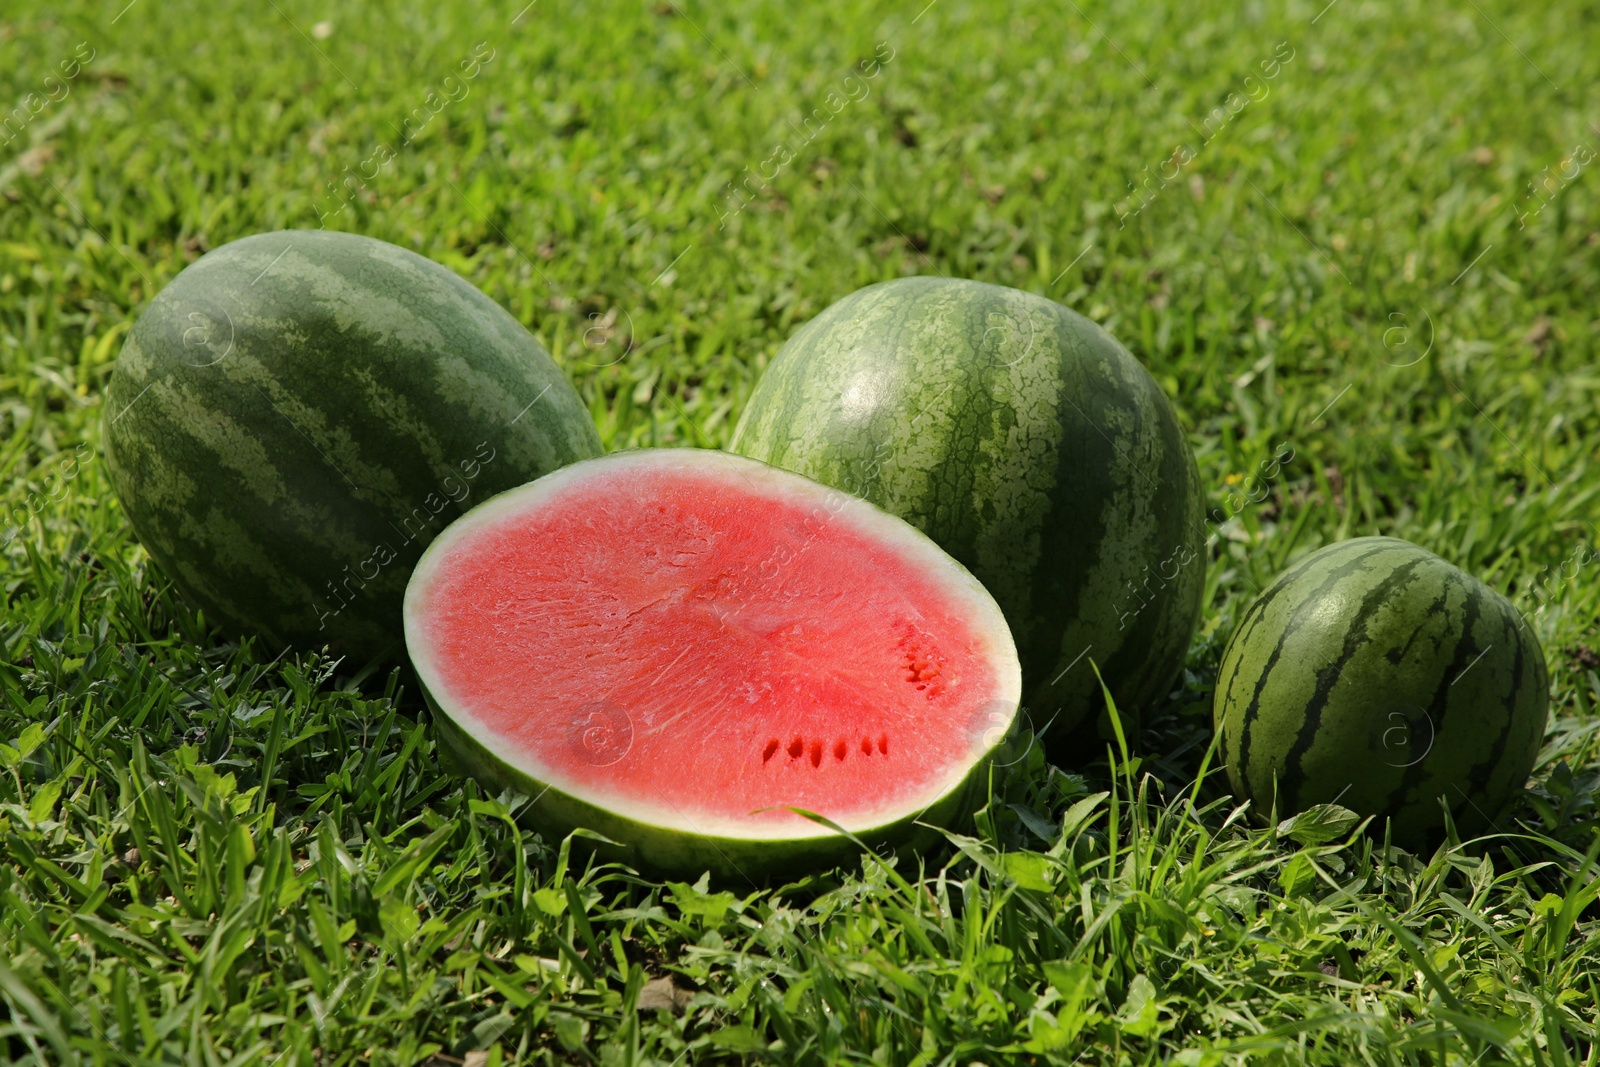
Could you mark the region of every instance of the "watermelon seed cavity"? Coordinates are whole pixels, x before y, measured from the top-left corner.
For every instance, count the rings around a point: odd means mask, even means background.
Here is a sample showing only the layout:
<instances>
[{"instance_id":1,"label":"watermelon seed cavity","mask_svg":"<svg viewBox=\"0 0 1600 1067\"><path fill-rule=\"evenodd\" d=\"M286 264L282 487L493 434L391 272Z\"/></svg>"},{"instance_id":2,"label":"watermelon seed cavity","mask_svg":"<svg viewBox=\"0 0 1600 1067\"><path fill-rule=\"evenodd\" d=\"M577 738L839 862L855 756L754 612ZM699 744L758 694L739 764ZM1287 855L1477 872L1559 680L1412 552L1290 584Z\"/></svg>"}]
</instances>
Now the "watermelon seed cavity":
<instances>
[{"instance_id":1,"label":"watermelon seed cavity","mask_svg":"<svg viewBox=\"0 0 1600 1067\"><path fill-rule=\"evenodd\" d=\"M799 759L808 754L813 767L820 767L824 756L825 744L822 740L814 739L808 745L803 736L797 735L785 749L791 759ZM780 749L785 747L778 738L770 738L764 748L762 758L763 764L770 762ZM837 739L832 748L835 759L842 762L849 755L849 740L842 737ZM871 737L863 736L860 743L861 755L872 756L874 743ZM888 735L884 732L876 741L879 754L888 755Z\"/></svg>"}]
</instances>

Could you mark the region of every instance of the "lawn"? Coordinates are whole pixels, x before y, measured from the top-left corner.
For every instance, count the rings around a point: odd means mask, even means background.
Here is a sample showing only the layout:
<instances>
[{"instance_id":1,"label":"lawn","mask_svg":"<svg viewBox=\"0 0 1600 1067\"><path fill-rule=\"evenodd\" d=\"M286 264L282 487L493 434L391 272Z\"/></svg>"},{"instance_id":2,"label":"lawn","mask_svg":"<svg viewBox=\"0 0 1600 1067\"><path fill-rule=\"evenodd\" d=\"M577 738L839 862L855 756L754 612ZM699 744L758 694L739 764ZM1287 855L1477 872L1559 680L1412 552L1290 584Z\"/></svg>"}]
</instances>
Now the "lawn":
<instances>
[{"instance_id":1,"label":"lawn","mask_svg":"<svg viewBox=\"0 0 1600 1067\"><path fill-rule=\"evenodd\" d=\"M1487 0L1157 4L769 3L482 4L7 0L0 22L0 848L0 1041L12 1062L41 1064L1038 1063L1598 1064L1600 584L1595 561L1600 425L1600 19L1592 5ZM792 330L856 287L910 273L970 277L1042 293L1104 324L1140 358L1179 406L1213 508L1205 613L1181 682L1133 750L1054 770L1019 736L977 822L941 852L880 859L783 886L660 883L518 824L525 798L488 795L444 766L411 676L297 650L281 657L228 637L189 609L131 535L99 460L104 390L127 330L161 286L207 250L257 231L321 226L376 236L433 257L481 287L539 335L590 407L606 446L724 446L759 374ZM1489 838L1413 856L1337 818L1274 826L1233 799L1211 759L1210 696L1222 648L1249 601L1292 561L1323 544L1364 533L1405 536L1510 595L1538 634L1550 663L1552 722L1528 791Z\"/></svg>"}]
</instances>

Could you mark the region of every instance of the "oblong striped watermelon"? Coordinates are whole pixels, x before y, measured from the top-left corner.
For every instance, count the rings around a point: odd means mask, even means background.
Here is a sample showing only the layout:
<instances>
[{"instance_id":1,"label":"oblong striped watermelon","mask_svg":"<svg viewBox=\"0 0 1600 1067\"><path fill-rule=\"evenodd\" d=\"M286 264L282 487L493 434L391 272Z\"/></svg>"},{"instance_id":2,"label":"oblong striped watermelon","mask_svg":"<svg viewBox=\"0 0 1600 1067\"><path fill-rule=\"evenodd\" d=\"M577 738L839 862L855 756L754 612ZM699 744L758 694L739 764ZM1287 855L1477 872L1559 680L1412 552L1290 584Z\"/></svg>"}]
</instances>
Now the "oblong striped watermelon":
<instances>
[{"instance_id":1,"label":"oblong striped watermelon","mask_svg":"<svg viewBox=\"0 0 1600 1067\"><path fill-rule=\"evenodd\" d=\"M1444 826L1440 797L1463 834L1489 829L1526 780L1542 742L1547 715L1548 681L1543 653L1533 632L1509 601L1480 581L1414 544L1390 537L1362 537L1317 550L1282 576L1248 608L1224 653L1215 692L1214 717L1228 774L1235 790L1265 812L1275 803L1281 816L1329 801L1391 823L1395 841L1414 845L1429 839Z\"/></svg>"},{"instance_id":2,"label":"oblong striped watermelon","mask_svg":"<svg viewBox=\"0 0 1600 1067\"><path fill-rule=\"evenodd\" d=\"M989 755L1013 724L1020 695L1020 667L1003 615L979 582L914 528L858 499L764 464L718 451L655 448L580 462L479 505L437 537L415 569L404 603L407 646L444 741L471 774L493 790L510 786L532 798L527 819L555 835L583 826L611 837L635 865L692 876L708 869L736 881L819 867L856 854L851 839L793 810L819 814L869 844L918 842L918 822L959 823L979 800Z\"/></svg>"},{"instance_id":3,"label":"oblong striped watermelon","mask_svg":"<svg viewBox=\"0 0 1600 1067\"><path fill-rule=\"evenodd\" d=\"M978 577L1002 606L1021 652L1027 709L1055 759L1075 762L1071 731L1104 703L1089 657L1098 663L1125 718L1166 693L1184 661L1199 616L1204 578L1203 503L1195 460L1169 400L1146 370L1110 334L1077 313L1034 294L974 281L915 277L868 286L831 305L790 339L764 373L737 426L730 449L859 495L919 527Z\"/></svg>"},{"instance_id":4,"label":"oblong striped watermelon","mask_svg":"<svg viewBox=\"0 0 1600 1067\"><path fill-rule=\"evenodd\" d=\"M111 484L141 542L182 593L217 622L282 643L334 649L360 658L400 651L400 605L411 568L433 536L474 502L601 450L596 430L577 394L536 339L504 309L447 268L386 242L334 231L289 231L252 236L217 248L184 270L154 298L129 335L106 392L104 438Z\"/></svg>"}]
</instances>

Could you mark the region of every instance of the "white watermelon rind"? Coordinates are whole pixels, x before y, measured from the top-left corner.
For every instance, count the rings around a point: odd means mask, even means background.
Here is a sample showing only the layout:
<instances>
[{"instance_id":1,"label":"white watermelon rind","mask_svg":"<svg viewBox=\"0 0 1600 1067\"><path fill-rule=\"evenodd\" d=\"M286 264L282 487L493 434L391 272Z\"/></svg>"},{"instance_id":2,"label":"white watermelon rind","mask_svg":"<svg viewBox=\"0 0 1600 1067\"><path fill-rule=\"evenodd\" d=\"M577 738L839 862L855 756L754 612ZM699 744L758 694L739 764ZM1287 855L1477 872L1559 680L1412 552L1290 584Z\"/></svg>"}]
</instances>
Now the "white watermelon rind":
<instances>
[{"instance_id":1,"label":"white watermelon rind","mask_svg":"<svg viewBox=\"0 0 1600 1067\"><path fill-rule=\"evenodd\" d=\"M592 846L603 860L616 861L640 870L691 881L708 870L719 884L762 886L782 878L812 873L856 862L863 845L886 856L899 852L919 853L938 845L938 828L962 830L987 794L992 752L983 756L957 786L927 809L878 826L851 830L849 837L819 826L815 836L774 838L704 835L628 818L544 784L505 763L467 735L424 689L434 720L435 733L448 760L492 795L509 788L531 801L517 814L521 823L539 831L552 845L580 828L598 833L615 843Z\"/></svg>"}]
</instances>

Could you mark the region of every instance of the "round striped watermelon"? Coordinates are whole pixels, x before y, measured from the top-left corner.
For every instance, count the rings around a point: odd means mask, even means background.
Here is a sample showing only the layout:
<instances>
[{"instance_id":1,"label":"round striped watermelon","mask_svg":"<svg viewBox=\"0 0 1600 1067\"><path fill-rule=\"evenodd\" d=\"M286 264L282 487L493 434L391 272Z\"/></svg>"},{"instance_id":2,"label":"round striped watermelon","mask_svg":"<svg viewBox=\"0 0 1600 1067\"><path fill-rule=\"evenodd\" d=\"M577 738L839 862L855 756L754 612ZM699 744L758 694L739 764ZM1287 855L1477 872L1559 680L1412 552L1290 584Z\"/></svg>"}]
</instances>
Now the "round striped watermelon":
<instances>
[{"instance_id":1,"label":"round striped watermelon","mask_svg":"<svg viewBox=\"0 0 1600 1067\"><path fill-rule=\"evenodd\" d=\"M402 634L400 604L411 568L433 536L476 501L601 450L596 429L574 390L540 344L513 317L470 284L438 264L386 242L333 231L288 231L247 237L212 251L184 270L155 298L130 333L106 393L104 435L110 479L130 523L151 556L185 596L214 620L278 643L335 649L362 658L398 652Z\"/></svg>"},{"instance_id":2,"label":"round striped watermelon","mask_svg":"<svg viewBox=\"0 0 1600 1067\"><path fill-rule=\"evenodd\" d=\"M1195 460L1170 402L1152 377L1117 341L1090 320L1038 295L973 281L918 277L872 285L832 305L790 338L763 375L737 427L730 448L863 497L919 527L978 577L1001 604L1021 652L1027 708L1053 756L1068 763L1079 758L1070 731L1104 703L1089 658L1098 663L1125 719L1167 693L1185 658L1199 615L1204 574L1202 499Z\"/></svg>"},{"instance_id":3,"label":"round striped watermelon","mask_svg":"<svg viewBox=\"0 0 1600 1067\"><path fill-rule=\"evenodd\" d=\"M691 877L707 869L741 882L850 859L859 847L834 826L867 843L914 843L929 836L918 824L959 822L977 805L987 780L981 772L1016 716L1021 683L1015 649L1000 610L978 581L914 528L858 499L764 464L717 451L655 448L580 462L481 504L435 539L416 569L404 600L407 646L447 747L491 791L510 786L529 796L528 821L556 835L584 826L620 843L629 862Z\"/></svg>"},{"instance_id":4,"label":"round striped watermelon","mask_svg":"<svg viewBox=\"0 0 1600 1067\"><path fill-rule=\"evenodd\" d=\"M1504 597L1449 563L1413 544L1389 537L1363 537L1323 547L1282 576L1247 610L1222 657L1213 711L1224 761L1234 789L1265 812L1275 803L1280 816L1329 802L1390 822L1395 840L1412 845L1429 839L1445 825L1440 801L1464 834L1489 828L1523 787L1540 747L1547 718L1548 681L1542 649L1524 619Z\"/></svg>"}]
</instances>

